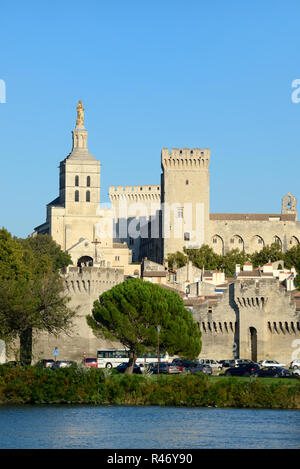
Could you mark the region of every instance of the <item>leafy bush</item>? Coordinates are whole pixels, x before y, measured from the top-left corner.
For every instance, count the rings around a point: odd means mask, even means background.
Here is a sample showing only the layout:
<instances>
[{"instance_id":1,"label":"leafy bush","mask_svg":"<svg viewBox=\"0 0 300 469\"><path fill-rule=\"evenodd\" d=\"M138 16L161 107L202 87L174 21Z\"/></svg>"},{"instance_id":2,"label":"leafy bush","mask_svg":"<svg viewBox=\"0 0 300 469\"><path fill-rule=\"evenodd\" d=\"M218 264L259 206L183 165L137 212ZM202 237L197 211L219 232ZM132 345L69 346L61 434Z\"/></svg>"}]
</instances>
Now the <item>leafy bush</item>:
<instances>
[{"instance_id":1,"label":"leafy bush","mask_svg":"<svg viewBox=\"0 0 300 469\"><path fill-rule=\"evenodd\" d=\"M219 377L209 377L203 374L191 375L151 375L150 380L148 375L131 375L115 373L107 374L101 370L92 368L87 371L79 367L73 367L53 370L27 366L13 368L0 366L0 404L46 404L61 403L107 405L151 405L201 407L205 406L247 408L300 408L300 379L290 380L278 379L278 381L253 378Z\"/></svg>"}]
</instances>

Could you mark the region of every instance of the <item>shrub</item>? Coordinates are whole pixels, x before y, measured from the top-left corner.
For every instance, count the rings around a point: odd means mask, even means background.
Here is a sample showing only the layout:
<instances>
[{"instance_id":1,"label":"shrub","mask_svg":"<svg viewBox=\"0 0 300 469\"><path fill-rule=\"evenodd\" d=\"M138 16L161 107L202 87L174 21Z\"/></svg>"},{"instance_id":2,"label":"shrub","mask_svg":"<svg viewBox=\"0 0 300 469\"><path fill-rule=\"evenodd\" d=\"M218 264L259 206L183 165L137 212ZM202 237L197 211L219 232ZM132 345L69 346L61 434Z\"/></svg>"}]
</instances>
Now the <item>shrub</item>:
<instances>
[{"instance_id":1,"label":"shrub","mask_svg":"<svg viewBox=\"0 0 300 469\"><path fill-rule=\"evenodd\" d=\"M211 377L201 374L176 375L172 376L166 375L131 375L115 373L105 374L103 370L95 369L84 370L78 367L52 370L34 367L21 367L13 368L0 366L0 403L5 404L42 404L61 403L109 405L149 405L201 407L206 406L248 408L300 408L300 381L279 379L270 381L256 378Z\"/></svg>"}]
</instances>

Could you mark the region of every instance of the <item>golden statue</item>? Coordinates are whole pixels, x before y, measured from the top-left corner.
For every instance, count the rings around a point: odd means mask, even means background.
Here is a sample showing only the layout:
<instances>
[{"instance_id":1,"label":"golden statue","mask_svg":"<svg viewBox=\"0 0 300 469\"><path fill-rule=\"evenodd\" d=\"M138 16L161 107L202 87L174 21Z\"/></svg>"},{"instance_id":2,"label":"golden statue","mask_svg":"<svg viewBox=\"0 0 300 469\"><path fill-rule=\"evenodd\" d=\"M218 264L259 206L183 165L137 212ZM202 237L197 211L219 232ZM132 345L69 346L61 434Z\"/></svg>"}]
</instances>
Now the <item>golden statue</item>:
<instances>
[{"instance_id":1,"label":"golden statue","mask_svg":"<svg viewBox=\"0 0 300 469\"><path fill-rule=\"evenodd\" d=\"M77 115L76 126L83 127L84 125L84 109L85 109L83 105L81 100L79 100L78 104L76 110L77 108Z\"/></svg>"}]
</instances>

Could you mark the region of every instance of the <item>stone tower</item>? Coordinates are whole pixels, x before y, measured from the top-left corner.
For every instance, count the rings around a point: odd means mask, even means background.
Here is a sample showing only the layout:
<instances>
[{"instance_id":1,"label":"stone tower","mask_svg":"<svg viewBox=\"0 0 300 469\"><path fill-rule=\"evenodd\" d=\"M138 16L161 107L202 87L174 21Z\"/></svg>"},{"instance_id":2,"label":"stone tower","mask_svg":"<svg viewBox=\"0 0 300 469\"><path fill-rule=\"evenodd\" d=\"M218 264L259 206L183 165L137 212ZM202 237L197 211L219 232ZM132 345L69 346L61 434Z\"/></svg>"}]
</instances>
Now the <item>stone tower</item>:
<instances>
[{"instance_id":1,"label":"stone tower","mask_svg":"<svg viewBox=\"0 0 300 469\"><path fill-rule=\"evenodd\" d=\"M89 153L87 146L87 139L88 133L85 129L83 115L84 109L80 100L77 107L77 118L75 130L72 131L73 140L72 151L60 164L59 168L60 172L59 181L59 196L47 205L47 218L46 223L35 228L36 233L48 233L66 251L75 245L82 239L86 238L90 240L95 239L95 226L99 218L97 213L99 209L100 199L100 162L94 156Z\"/></svg>"},{"instance_id":2,"label":"stone tower","mask_svg":"<svg viewBox=\"0 0 300 469\"><path fill-rule=\"evenodd\" d=\"M95 215L97 208L100 203L100 163L94 156L89 153L87 146L87 139L88 133L84 126L83 115L82 118L77 117L75 130L72 131L73 143L73 147L71 153L60 164L60 200L66 211L66 215L73 214ZM80 105L82 101L78 101L77 112Z\"/></svg>"},{"instance_id":3,"label":"stone tower","mask_svg":"<svg viewBox=\"0 0 300 469\"><path fill-rule=\"evenodd\" d=\"M163 253L164 259L170 253L183 250L183 247L192 248L200 248L206 239L209 226L209 193L210 189L209 174L210 150L197 148L191 149L186 148L169 150L164 148L161 155L162 174L161 179L162 223L163 231L162 235Z\"/></svg>"},{"instance_id":4,"label":"stone tower","mask_svg":"<svg viewBox=\"0 0 300 469\"><path fill-rule=\"evenodd\" d=\"M294 197L290 192L284 196L282 200L282 214L293 214L297 215L297 206L296 202L297 202L295 195Z\"/></svg>"}]
</instances>

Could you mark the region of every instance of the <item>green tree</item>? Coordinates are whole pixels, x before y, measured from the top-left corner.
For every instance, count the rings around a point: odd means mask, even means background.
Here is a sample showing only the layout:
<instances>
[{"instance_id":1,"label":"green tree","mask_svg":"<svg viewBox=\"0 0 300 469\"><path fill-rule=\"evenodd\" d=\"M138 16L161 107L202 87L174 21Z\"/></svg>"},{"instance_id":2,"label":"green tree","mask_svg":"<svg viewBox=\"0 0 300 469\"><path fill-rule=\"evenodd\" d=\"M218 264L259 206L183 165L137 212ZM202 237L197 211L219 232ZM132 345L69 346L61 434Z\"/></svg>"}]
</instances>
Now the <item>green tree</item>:
<instances>
[{"instance_id":1,"label":"green tree","mask_svg":"<svg viewBox=\"0 0 300 469\"><path fill-rule=\"evenodd\" d=\"M64 264L58 262L59 254L52 251L53 242L49 236L47 240L38 240L34 243L14 238L4 228L0 230L0 338L8 343L18 338L20 339L20 359L27 364L31 363L32 357L32 329L42 330L55 334L66 332L70 329L75 312L67 307L69 299L64 292L64 284L58 266ZM43 250L35 248L44 244ZM48 252L46 247L47 243L50 248ZM69 264L70 259L65 258Z\"/></svg>"},{"instance_id":2,"label":"green tree","mask_svg":"<svg viewBox=\"0 0 300 469\"><path fill-rule=\"evenodd\" d=\"M300 275L298 274L297 274L294 280L294 284L298 291L299 289L300 291Z\"/></svg>"},{"instance_id":3,"label":"green tree","mask_svg":"<svg viewBox=\"0 0 300 469\"><path fill-rule=\"evenodd\" d=\"M287 268L291 268L293 266L295 267L299 275L300 273L300 245L297 245L286 251L283 258L284 258L284 263Z\"/></svg>"},{"instance_id":4,"label":"green tree","mask_svg":"<svg viewBox=\"0 0 300 469\"><path fill-rule=\"evenodd\" d=\"M226 276L232 276L235 274L236 264L240 264L242 266L249 260L250 256L243 251L241 251L238 249L234 249L230 251L229 251L224 255L222 257L221 269L224 270Z\"/></svg>"},{"instance_id":5,"label":"green tree","mask_svg":"<svg viewBox=\"0 0 300 469\"><path fill-rule=\"evenodd\" d=\"M43 259L43 263L41 262L35 264L35 268L41 268L44 263L44 266L48 264L52 271L57 271L73 263L69 254L63 251L59 245L54 241L50 235L45 234L43 235L38 235L33 237L29 237L25 239L19 238L18 241L22 246L25 251L33 252L35 259Z\"/></svg>"},{"instance_id":6,"label":"green tree","mask_svg":"<svg viewBox=\"0 0 300 469\"><path fill-rule=\"evenodd\" d=\"M93 314L87 317L87 321L97 337L120 341L129 351L129 364L126 372L132 373L136 358L148 351L157 350L158 338L157 325L162 326L159 338L161 348L171 354L179 354L184 357L192 359L199 355L201 348L201 334L196 324L193 320L191 312L186 309L182 300L178 294L146 281L139 279L129 279L104 293L94 303Z\"/></svg>"},{"instance_id":7,"label":"green tree","mask_svg":"<svg viewBox=\"0 0 300 469\"><path fill-rule=\"evenodd\" d=\"M204 244L200 249L190 249L184 248L184 251L188 257L189 260L197 267L201 269L203 268L209 270L216 270L220 268L222 261L222 257L214 252L209 246Z\"/></svg>"},{"instance_id":8,"label":"green tree","mask_svg":"<svg viewBox=\"0 0 300 469\"><path fill-rule=\"evenodd\" d=\"M256 268L265 264L269 262L274 262L280 260L282 260L284 255L283 254L281 247L279 243L273 243L270 245L268 245L264 247L261 251L257 251L254 253L250 255L250 259L254 267Z\"/></svg>"},{"instance_id":9,"label":"green tree","mask_svg":"<svg viewBox=\"0 0 300 469\"><path fill-rule=\"evenodd\" d=\"M169 269L173 270L175 267L175 269L180 268L187 264L188 260L188 257L181 252L177 251L176 253L168 254L167 259Z\"/></svg>"}]
</instances>

